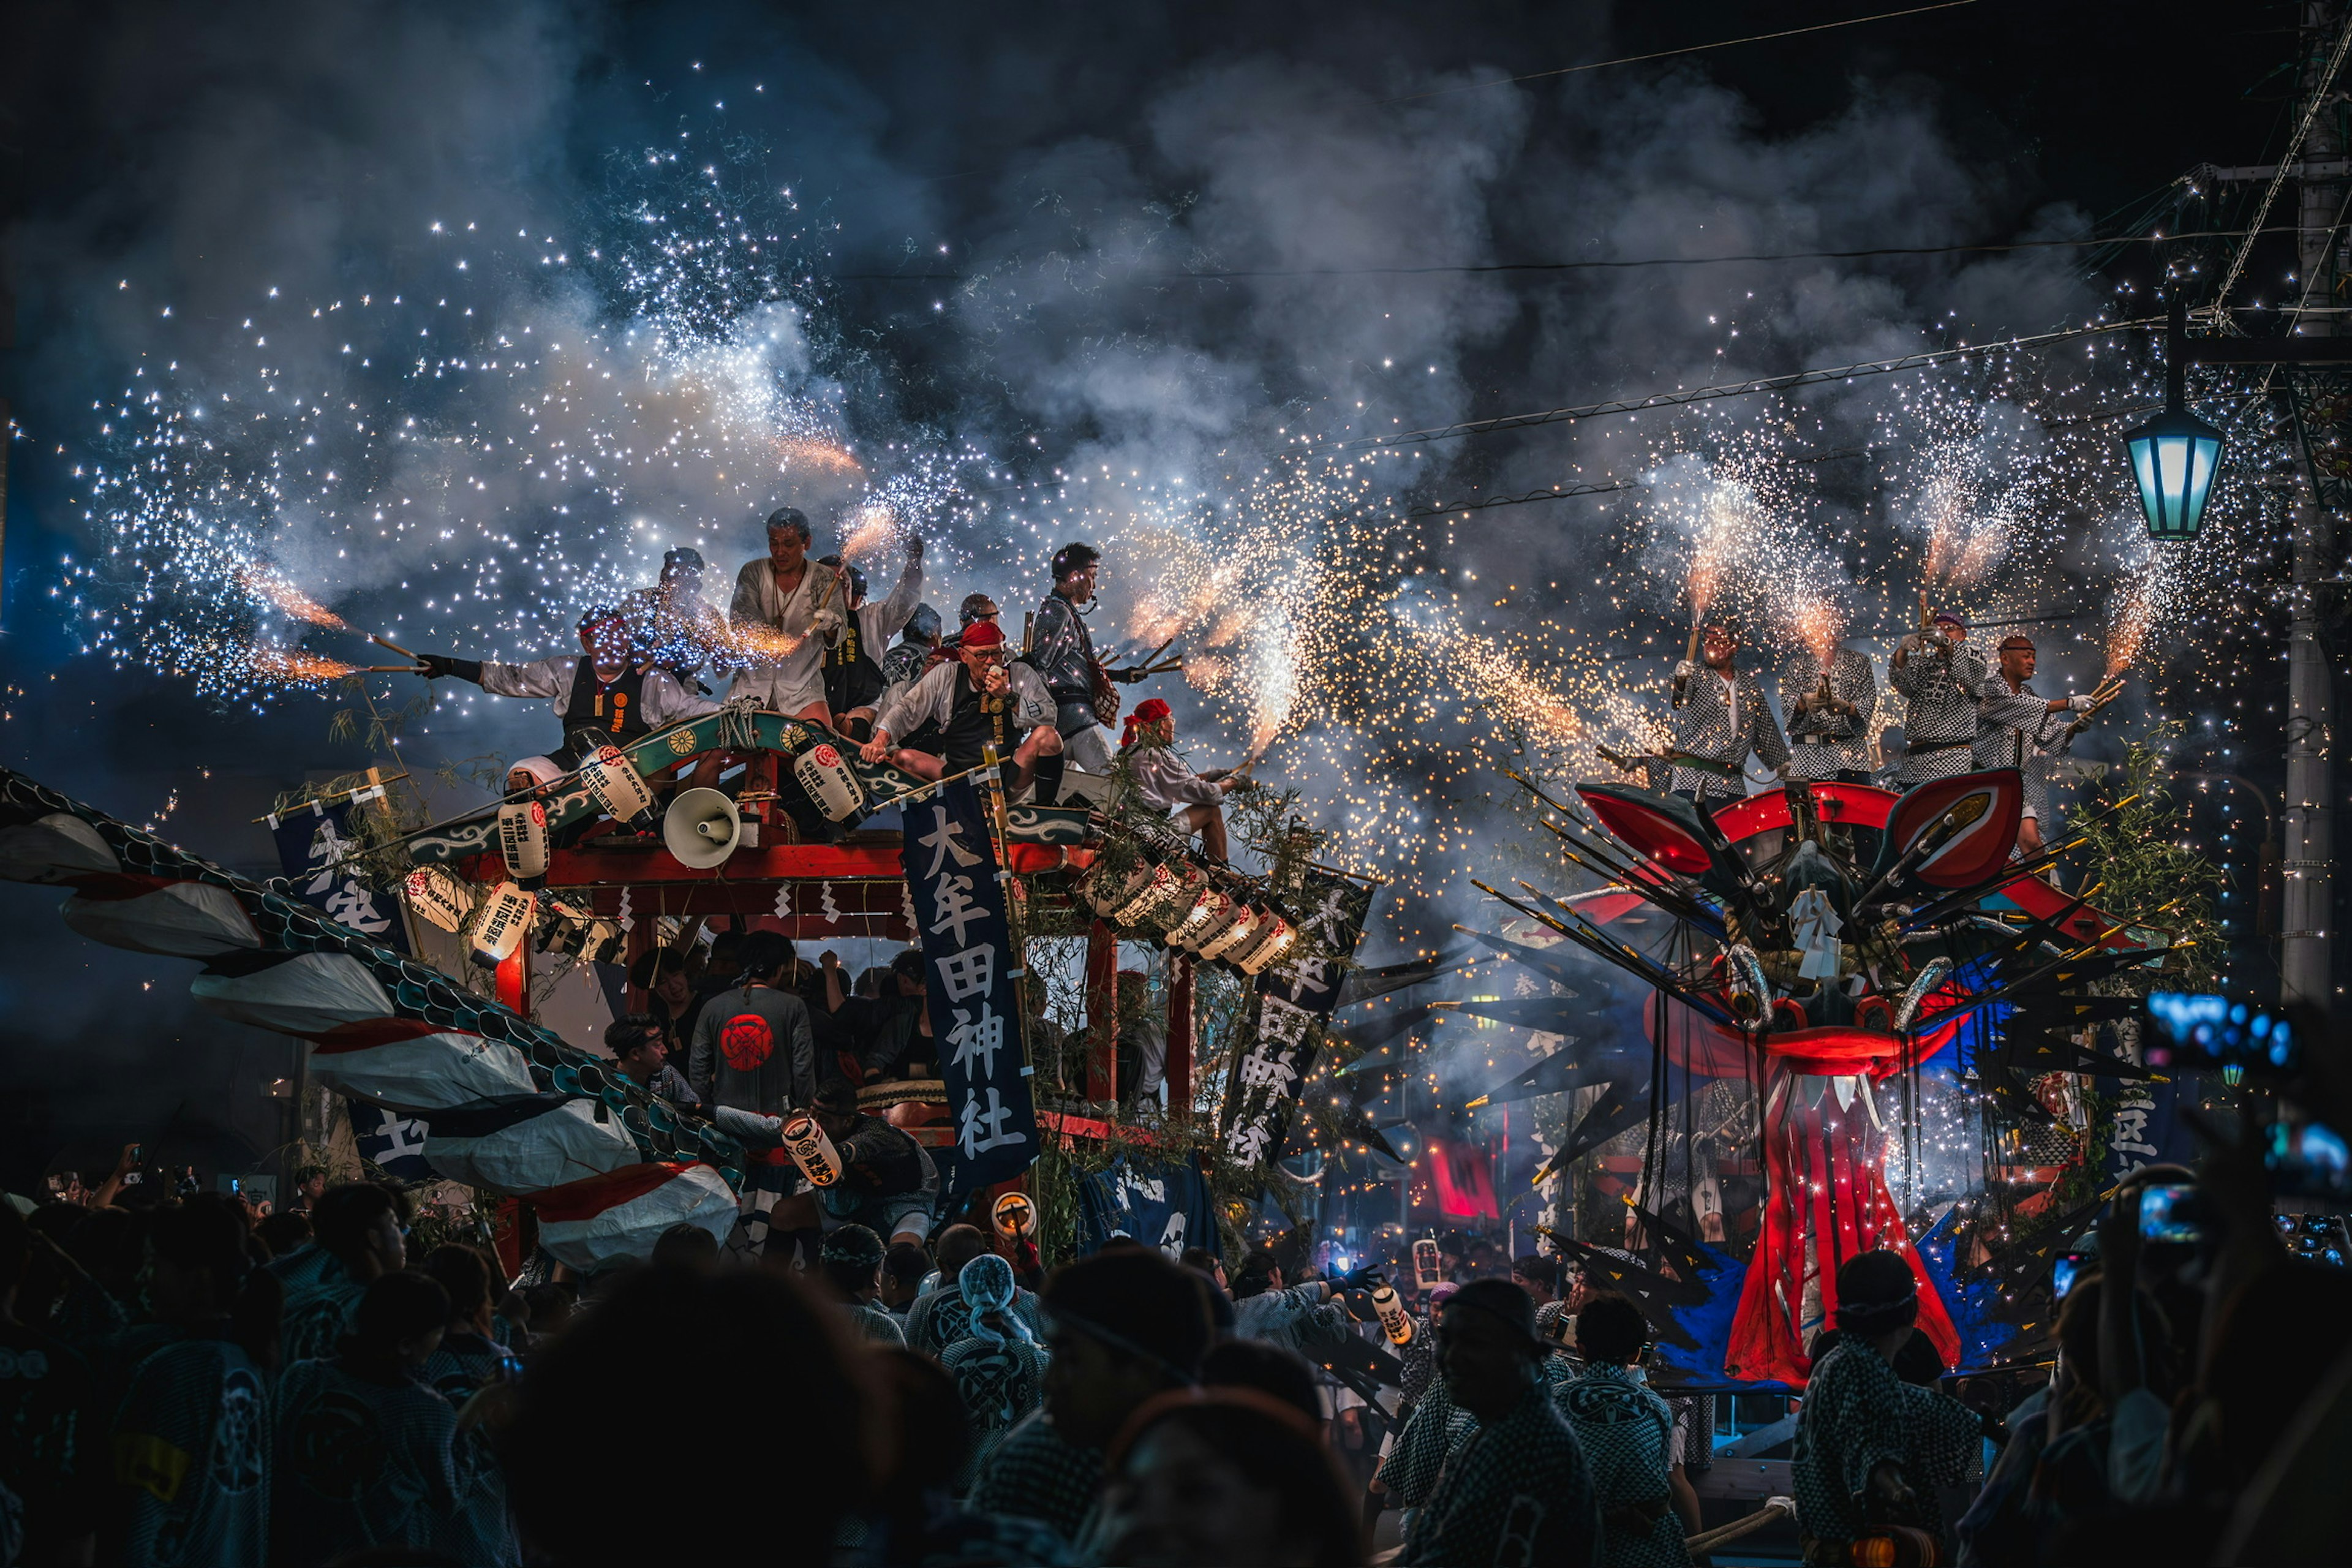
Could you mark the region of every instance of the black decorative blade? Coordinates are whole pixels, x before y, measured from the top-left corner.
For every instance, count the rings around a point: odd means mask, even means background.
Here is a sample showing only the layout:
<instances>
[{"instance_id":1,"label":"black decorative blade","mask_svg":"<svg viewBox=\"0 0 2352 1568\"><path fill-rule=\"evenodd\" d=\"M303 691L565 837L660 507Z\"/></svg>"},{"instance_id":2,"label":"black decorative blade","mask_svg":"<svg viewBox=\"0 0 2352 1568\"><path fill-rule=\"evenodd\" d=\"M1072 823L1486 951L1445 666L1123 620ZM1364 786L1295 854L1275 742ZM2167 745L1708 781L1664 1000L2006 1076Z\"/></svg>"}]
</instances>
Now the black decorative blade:
<instances>
[{"instance_id":1,"label":"black decorative blade","mask_svg":"<svg viewBox=\"0 0 2352 1568\"><path fill-rule=\"evenodd\" d=\"M1678 1321L1674 1310L1676 1305L1702 1305L1711 1298L1706 1287L1675 1281L1594 1247L1554 1235L1555 1245L1579 1260L1589 1279L1597 1279L1636 1303L1661 1340L1696 1350L1699 1342Z\"/></svg>"},{"instance_id":2,"label":"black decorative blade","mask_svg":"<svg viewBox=\"0 0 2352 1568\"><path fill-rule=\"evenodd\" d=\"M1719 1260L1702 1251L1697 1241L1675 1225L1627 1200L1627 1206L1634 1214L1662 1260L1683 1280L1694 1280L1722 1267Z\"/></svg>"},{"instance_id":3,"label":"black decorative blade","mask_svg":"<svg viewBox=\"0 0 2352 1568\"><path fill-rule=\"evenodd\" d=\"M1645 1080L1626 1079L1612 1080L1567 1140L1533 1180L1538 1184L1575 1159L1606 1142L1642 1121L1648 1113L1648 1086Z\"/></svg>"},{"instance_id":4,"label":"black decorative blade","mask_svg":"<svg viewBox=\"0 0 2352 1568\"><path fill-rule=\"evenodd\" d=\"M1457 966L1472 951L1465 945L1442 953L1431 960L1417 960L1381 966L1359 968L1349 972L1342 981L1336 1006L1342 1007L1428 982Z\"/></svg>"},{"instance_id":5,"label":"black decorative blade","mask_svg":"<svg viewBox=\"0 0 2352 1568\"><path fill-rule=\"evenodd\" d=\"M1545 1057L1468 1102L1465 1109L1518 1101L1547 1094L1563 1092L1609 1079L1612 1074L1624 1070L1627 1065L1622 1053L1582 1053L1565 1046Z\"/></svg>"},{"instance_id":6,"label":"black decorative blade","mask_svg":"<svg viewBox=\"0 0 2352 1568\"><path fill-rule=\"evenodd\" d=\"M1580 992L1572 992L1567 996L1520 998L1500 1001L1470 1000L1444 1005L1444 1010L1468 1014L1514 1026L1556 1034L1571 1035L1578 1026L1591 1023L1595 1011L1594 1003L1579 1000Z\"/></svg>"}]
</instances>

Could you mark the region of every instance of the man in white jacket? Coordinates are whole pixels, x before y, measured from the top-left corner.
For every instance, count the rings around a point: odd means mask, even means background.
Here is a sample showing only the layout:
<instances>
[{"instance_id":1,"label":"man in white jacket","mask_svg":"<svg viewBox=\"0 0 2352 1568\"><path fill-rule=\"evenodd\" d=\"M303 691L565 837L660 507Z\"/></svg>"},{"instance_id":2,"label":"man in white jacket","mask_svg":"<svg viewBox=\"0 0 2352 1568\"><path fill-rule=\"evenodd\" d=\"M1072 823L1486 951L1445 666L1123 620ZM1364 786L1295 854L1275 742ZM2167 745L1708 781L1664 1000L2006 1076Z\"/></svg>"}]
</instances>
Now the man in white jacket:
<instances>
[{"instance_id":1,"label":"man in white jacket","mask_svg":"<svg viewBox=\"0 0 2352 1568\"><path fill-rule=\"evenodd\" d=\"M823 654L841 637L848 619L842 574L806 555L814 534L806 517L795 508L780 508L767 519L768 553L741 567L730 611L738 657L750 662L730 685L729 697L754 697L762 709L814 722L830 724L822 668Z\"/></svg>"},{"instance_id":2,"label":"man in white jacket","mask_svg":"<svg viewBox=\"0 0 2352 1568\"><path fill-rule=\"evenodd\" d=\"M965 629L954 658L940 662L908 687L896 690L876 719L872 737L860 750L867 763L887 763L918 777L934 780L981 765L984 748L992 746L1007 768L1006 793L1017 796L1046 764L1058 776L1064 742L1055 725L1055 708L1035 671L1022 664L1007 666L1003 634L994 623L979 620ZM920 729L928 721L938 731L937 752L900 748L897 739Z\"/></svg>"}]
</instances>

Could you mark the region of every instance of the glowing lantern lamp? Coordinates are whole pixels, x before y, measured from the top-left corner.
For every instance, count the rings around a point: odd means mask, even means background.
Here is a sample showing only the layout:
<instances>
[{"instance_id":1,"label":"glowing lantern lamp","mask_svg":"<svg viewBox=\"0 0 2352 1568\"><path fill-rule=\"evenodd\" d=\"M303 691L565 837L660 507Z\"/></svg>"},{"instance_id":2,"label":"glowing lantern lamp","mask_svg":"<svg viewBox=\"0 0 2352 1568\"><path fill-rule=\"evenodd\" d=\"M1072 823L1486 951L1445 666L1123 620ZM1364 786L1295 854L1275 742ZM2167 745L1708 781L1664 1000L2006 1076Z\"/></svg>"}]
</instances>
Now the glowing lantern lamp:
<instances>
[{"instance_id":1,"label":"glowing lantern lamp","mask_svg":"<svg viewBox=\"0 0 2352 1568\"><path fill-rule=\"evenodd\" d=\"M2178 298L2172 302L2168 334L2168 400L2164 412L2124 436L2151 539L2183 542L2196 536L2216 473L2223 438L2221 431L2188 411L2185 405L2184 305Z\"/></svg>"}]
</instances>

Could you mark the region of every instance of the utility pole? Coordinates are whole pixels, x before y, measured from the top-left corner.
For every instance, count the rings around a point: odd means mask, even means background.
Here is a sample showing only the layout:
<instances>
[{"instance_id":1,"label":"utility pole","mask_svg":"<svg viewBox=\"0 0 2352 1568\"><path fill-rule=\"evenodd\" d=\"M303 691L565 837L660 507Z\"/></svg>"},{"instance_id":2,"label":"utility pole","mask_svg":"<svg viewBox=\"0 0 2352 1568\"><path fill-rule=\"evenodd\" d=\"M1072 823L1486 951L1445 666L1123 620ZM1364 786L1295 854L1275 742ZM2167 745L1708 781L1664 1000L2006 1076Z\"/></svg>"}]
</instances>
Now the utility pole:
<instances>
[{"instance_id":1,"label":"utility pole","mask_svg":"<svg viewBox=\"0 0 2352 1568\"><path fill-rule=\"evenodd\" d=\"M2281 1001L2332 1011L2333 812L2331 672L2321 639L2321 584L2330 574L2336 521L2321 502L2313 477L2306 473L2294 510L2282 872ZM2306 110L2311 94L2326 87L2336 100L2317 114L2303 151L2305 175L2300 180L2299 263L2307 298L2333 303L2336 279L2336 225L2346 199L2341 93L2320 79L2341 23L2335 0L2306 0L2301 8L2301 68ZM2303 336L2334 335L2332 314L2305 317L2295 331Z\"/></svg>"}]
</instances>

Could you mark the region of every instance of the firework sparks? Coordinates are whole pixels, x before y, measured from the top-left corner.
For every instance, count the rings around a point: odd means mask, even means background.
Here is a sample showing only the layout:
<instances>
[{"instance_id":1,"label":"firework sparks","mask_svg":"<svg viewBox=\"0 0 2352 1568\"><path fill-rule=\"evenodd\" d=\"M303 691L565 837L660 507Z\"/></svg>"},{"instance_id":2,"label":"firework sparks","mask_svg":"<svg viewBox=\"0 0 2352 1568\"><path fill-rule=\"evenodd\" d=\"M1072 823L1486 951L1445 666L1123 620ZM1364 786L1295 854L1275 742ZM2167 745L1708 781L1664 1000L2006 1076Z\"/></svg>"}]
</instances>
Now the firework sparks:
<instances>
[{"instance_id":1,"label":"firework sparks","mask_svg":"<svg viewBox=\"0 0 2352 1568\"><path fill-rule=\"evenodd\" d=\"M258 646L247 649L244 661L246 671L255 679L268 684L296 687L317 687L357 673L359 667L298 648Z\"/></svg>"},{"instance_id":2,"label":"firework sparks","mask_svg":"<svg viewBox=\"0 0 2352 1568\"><path fill-rule=\"evenodd\" d=\"M250 566L238 573L237 581L247 593L289 617L326 629L346 631L352 629L346 621L297 589L278 574L261 566Z\"/></svg>"}]
</instances>

